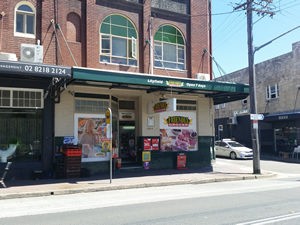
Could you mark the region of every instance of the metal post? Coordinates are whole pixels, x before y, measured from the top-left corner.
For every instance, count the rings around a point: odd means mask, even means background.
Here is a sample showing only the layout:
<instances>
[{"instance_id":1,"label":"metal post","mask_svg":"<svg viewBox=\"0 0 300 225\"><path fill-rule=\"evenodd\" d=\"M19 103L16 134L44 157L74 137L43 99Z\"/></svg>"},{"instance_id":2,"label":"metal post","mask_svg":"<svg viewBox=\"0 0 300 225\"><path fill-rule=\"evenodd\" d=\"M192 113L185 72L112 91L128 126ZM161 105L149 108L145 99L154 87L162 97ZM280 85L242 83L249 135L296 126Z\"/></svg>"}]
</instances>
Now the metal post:
<instances>
[{"instance_id":1,"label":"metal post","mask_svg":"<svg viewBox=\"0 0 300 225\"><path fill-rule=\"evenodd\" d=\"M110 148L109 146L110 154L110 160L109 164L110 170L110 183L112 183L112 153L113 155L112 148L112 113L111 108L107 108L106 113L105 111L106 123L106 135L109 140L109 142Z\"/></svg>"}]
</instances>

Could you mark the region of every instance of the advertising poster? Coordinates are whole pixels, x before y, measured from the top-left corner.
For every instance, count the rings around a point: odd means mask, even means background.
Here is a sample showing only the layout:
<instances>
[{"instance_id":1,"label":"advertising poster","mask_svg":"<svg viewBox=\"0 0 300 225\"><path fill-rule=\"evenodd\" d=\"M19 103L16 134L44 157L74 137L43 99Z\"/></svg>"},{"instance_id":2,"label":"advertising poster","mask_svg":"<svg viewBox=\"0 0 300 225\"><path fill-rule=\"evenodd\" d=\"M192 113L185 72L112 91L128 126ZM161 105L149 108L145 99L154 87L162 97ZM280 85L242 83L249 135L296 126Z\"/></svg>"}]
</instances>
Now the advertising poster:
<instances>
[{"instance_id":1,"label":"advertising poster","mask_svg":"<svg viewBox=\"0 0 300 225\"><path fill-rule=\"evenodd\" d=\"M196 112L165 112L160 114L160 147L161 151L194 151L198 150L198 136L196 128Z\"/></svg>"},{"instance_id":2,"label":"advertising poster","mask_svg":"<svg viewBox=\"0 0 300 225\"><path fill-rule=\"evenodd\" d=\"M110 160L110 153L111 149L110 148L111 145L110 142L112 140L107 137L106 126L106 122L105 114L75 114L75 122L74 135L78 142L78 143L82 145L82 162L106 161Z\"/></svg>"},{"instance_id":3,"label":"advertising poster","mask_svg":"<svg viewBox=\"0 0 300 225\"><path fill-rule=\"evenodd\" d=\"M159 138L155 137L146 137L144 138L143 139L143 150L148 151L152 151L150 150L157 151L159 150Z\"/></svg>"}]
</instances>

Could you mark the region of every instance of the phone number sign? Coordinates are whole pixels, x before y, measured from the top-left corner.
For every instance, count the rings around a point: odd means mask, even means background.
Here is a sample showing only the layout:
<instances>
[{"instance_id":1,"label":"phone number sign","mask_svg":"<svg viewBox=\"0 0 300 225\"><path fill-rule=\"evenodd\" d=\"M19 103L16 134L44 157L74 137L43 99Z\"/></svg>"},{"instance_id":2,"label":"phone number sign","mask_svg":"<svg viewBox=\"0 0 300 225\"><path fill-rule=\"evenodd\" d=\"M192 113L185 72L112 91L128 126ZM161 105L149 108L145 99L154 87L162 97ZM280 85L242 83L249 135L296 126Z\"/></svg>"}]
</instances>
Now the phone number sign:
<instances>
[{"instance_id":1,"label":"phone number sign","mask_svg":"<svg viewBox=\"0 0 300 225\"><path fill-rule=\"evenodd\" d=\"M0 61L0 72L3 72L17 74L24 74L38 76L67 78L71 78L71 67L60 66L43 64L36 64L20 62Z\"/></svg>"}]
</instances>

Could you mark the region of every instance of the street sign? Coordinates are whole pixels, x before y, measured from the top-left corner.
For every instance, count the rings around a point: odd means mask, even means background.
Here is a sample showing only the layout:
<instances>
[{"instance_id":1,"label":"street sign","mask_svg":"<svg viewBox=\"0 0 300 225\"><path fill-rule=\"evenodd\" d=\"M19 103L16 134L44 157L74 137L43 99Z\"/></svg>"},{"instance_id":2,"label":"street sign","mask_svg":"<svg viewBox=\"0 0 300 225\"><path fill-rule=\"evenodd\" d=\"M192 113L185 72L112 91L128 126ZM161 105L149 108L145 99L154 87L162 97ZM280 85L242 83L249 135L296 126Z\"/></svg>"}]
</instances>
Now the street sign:
<instances>
[{"instance_id":1,"label":"street sign","mask_svg":"<svg viewBox=\"0 0 300 225\"><path fill-rule=\"evenodd\" d=\"M221 125L218 125L218 131L223 131L223 125L219 124Z\"/></svg>"},{"instance_id":2,"label":"street sign","mask_svg":"<svg viewBox=\"0 0 300 225\"><path fill-rule=\"evenodd\" d=\"M250 120L263 120L264 119L264 115L262 114L250 114Z\"/></svg>"}]
</instances>

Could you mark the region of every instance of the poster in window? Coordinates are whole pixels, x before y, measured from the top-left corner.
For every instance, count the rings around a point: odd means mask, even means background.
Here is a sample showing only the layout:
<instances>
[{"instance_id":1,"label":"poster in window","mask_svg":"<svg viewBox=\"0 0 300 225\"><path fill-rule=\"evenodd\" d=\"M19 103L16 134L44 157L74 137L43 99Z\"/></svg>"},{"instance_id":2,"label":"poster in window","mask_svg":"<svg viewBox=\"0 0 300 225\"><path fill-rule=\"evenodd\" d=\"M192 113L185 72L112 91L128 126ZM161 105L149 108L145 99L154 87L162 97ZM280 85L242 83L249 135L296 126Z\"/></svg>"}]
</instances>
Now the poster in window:
<instances>
[{"instance_id":1,"label":"poster in window","mask_svg":"<svg viewBox=\"0 0 300 225\"><path fill-rule=\"evenodd\" d=\"M160 114L160 151L198 151L198 137L196 127L196 112L180 112L165 112Z\"/></svg>"},{"instance_id":2,"label":"poster in window","mask_svg":"<svg viewBox=\"0 0 300 225\"><path fill-rule=\"evenodd\" d=\"M105 117L105 114L75 114L75 121L74 136L78 139L78 143L82 145L82 162L104 161L108 161L110 159L110 155L109 143L110 139L107 137Z\"/></svg>"},{"instance_id":3,"label":"poster in window","mask_svg":"<svg viewBox=\"0 0 300 225\"><path fill-rule=\"evenodd\" d=\"M150 150L151 150L151 138L145 138L143 139L144 145L144 149L145 151Z\"/></svg>"},{"instance_id":4,"label":"poster in window","mask_svg":"<svg viewBox=\"0 0 300 225\"><path fill-rule=\"evenodd\" d=\"M158 151L159 149L159 138L152 138L151 142L152 146L152 150L154 151Z\"/></svg>"}]
</instances>

